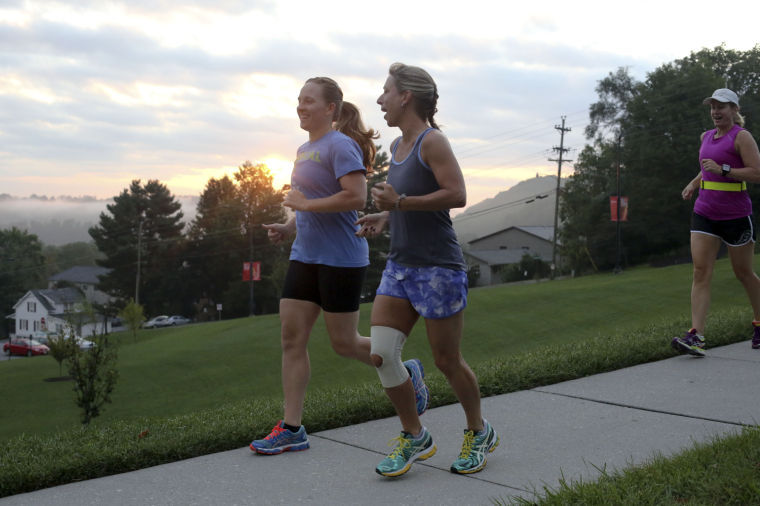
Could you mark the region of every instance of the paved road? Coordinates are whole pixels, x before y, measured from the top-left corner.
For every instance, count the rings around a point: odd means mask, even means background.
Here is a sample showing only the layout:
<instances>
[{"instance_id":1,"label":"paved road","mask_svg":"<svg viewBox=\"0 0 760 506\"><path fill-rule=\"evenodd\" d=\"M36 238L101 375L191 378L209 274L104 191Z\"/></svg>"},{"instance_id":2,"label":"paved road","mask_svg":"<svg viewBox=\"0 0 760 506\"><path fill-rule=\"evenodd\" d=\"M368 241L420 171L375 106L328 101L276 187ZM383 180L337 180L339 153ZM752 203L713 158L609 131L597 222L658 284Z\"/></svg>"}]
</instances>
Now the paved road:
<instances>
[{"instance_id":1,"label":"paved road","mask_svg":"<svg viewBox=\"0 0 760 506\"><path fill-rule=\"evenodd\" d=\"M438 454L426 461L415 464L409 473L397 479L385 479L372 471L388 450L385 443L400 430L396 419L390 418L312 434L310 451L263 457L243 448L141 470L0 499L0 506L177 505L313 504L318 505L489 505L495 498L531 497L545 484L556 488L560 478L594 480L605 466L608 470L645 462L658 452L669 455L718 435L738 432L743 424L757 424L760 419L757 386L760 382L760 353L745 342L710 350L706 359L683 356L562 383L483 399L484 413L501 435L501 443L482 472L468 476L452 475L447 468L458 454L464 420L458 405L432 409L422 417L438 444Z\"/></svg>"},{"instance_id":2,"label":"paved road","mask_svg":"<svg viewBox=\"0 0 760 506\"><path fill-rule=\"evenodd\" d=\"M8 343L8 339L0 339L0 362L22 358L26 358L27 357L17 356L13 355L13 356L7 354L1 351L3 346L7 341Z\"/></svg>"}]
</instances>

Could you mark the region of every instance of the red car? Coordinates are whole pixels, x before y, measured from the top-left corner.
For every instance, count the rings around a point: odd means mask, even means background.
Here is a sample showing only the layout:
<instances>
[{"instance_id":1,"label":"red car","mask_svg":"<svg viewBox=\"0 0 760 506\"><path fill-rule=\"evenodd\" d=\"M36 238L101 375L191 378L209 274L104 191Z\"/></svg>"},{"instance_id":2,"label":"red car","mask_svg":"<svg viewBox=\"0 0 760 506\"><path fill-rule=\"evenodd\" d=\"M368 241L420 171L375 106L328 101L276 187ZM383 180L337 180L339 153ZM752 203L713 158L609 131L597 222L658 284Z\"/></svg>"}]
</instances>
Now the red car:
<instances>
[{"instance_id":1,"label":"red car","mask_svg":"<svg viewBox=\"0 0 760 506\"><path fill-rule=\"evenodd\" d=\"M21 338L17 338L3 344L3 350L6 354L13 355L25 355L30 357L33 355L47 355L49 351L48 347L34 340Z\"/></svg>"}]
</instances>

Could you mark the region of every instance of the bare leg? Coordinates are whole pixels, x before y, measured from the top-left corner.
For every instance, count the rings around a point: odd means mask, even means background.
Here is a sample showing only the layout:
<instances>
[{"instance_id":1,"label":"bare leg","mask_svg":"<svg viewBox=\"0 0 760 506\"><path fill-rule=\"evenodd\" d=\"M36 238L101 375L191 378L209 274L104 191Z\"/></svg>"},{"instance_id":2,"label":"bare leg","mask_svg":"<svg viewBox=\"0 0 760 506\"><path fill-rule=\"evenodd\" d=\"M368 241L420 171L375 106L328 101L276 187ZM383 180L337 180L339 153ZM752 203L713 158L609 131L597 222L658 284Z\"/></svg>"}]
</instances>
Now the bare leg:
<instances>
[{"instance_id":1,"label":"bare leg","mask_svg":"<svg viewBox=\"0 0 760 506\"><path fill-rule=\"evenodd\" d=\"M281 336L282 348L282 380L284 399L284 423L299 427L301 424L305 394L310 376L310 366L307 345L312 328L320 312L319 306L311 302L300 300L283 298L280 302Z\"/></svg>"},{"instance_id":2,"label":"bare leg","mask_svg":"<svg viewBox=\"0 0 760 506\"><path fill-rule=\"evenodd\" d=\"M467 428L477 433L483 429L479 387L476 377L465 361L461 354L460 346L463 330L463 311L444 319L426 319L425 323L436 366L446 377L465 412L467 423Z\"/></svg>"},{"instance_id":3,"label":"bare leg","mask_svg":"<svg viewBox=\"0 0 760 506\"><path fill-rule=\"evenodd\" d=\"M760 279L755 273L753 268L754 252L755 243L751 242L743 246L728 248L729 255L732 266L737 279L741 282L749 298L750 303L752 307L755 320L760 320Z\"/></svg>"},{"instance_id":4,"label":"bare leg","mask_svg":"<svg viewBox=\"0 0 760 506\"><path fill-rule=\"evenodd\" d=\"M323 316L331 343L333 350L339 355L343 357L352 358L356 359L368 365L373 365L370 359L371 342L369 338L360 336L358 332L358 326L360 313L358 311L343 313L323 312Z\"/></svg>"},{"instance_id":5,"label":"bare leg","mask_svg":"<svg viewBox=\"0 0 760 506\"><path fill-rule=\"evenodd\" d=\"M720 246L720 238L700 233L691 233L691 251L693 263L693 280L691 294L691 306L692 326L700 334L704 333L706 319L710 304L710 286L715 263Z\"/></svg>"}]
</instances>

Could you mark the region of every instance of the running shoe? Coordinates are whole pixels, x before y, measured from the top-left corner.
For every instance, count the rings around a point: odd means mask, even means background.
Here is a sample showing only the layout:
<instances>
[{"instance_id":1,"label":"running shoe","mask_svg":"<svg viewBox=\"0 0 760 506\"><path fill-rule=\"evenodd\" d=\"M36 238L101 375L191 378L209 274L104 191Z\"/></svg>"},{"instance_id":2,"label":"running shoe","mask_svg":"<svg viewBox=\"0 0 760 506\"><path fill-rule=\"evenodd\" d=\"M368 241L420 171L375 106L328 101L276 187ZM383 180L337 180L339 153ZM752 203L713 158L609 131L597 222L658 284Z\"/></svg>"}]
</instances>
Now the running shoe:
<instances>
[{"instance_id":1,"label":"running shoe","mask_svg":"<svg viewBox=\"0 0 760 506\"><path fill-rule=\"evenodd\" d=\"M430 399L429 389L424 381L424 369L420 360L418 359L411 359L404 362L404 364L410 375L414 388L417 413L418 415L422 415L429 407Z\"/></svg>"},{"instance_id":2,"label":"running shoe","mask_svg":"<svg viewBox=\"0 0 760 506\"><path fill-rule=\"evenodd\" d=\"M698 334L696 328L691 328L682 338L676 337L671 342L671 346L680 353L687 353L699 357L704 357L705 353L704 348L705 344L705 340L704 336Z\"/></svg>"},{"instance_id":3,"label":"running shoe","mask_svg":"<svg viewBox=\"0 0 760 506\"><path fill-rule=\"evenodd\" d=\"M250 445L251 450L261 454L270 455L279 454L288 451L299 451L308 449L310 447L308 437L303 424L296 433L282 427L284 422L281 419L274 427L270 433L263 439L252 441Z\"/></svg>"},{"instance_id":4,"label":"running shoe","mask_svg":"<svg viewBox=\"0 0 760 506\"><path fill-rule=\"evenodd\" d=\"M463 474L468 474L477 472L481 470L485 467L487 460L487 454L493 451L499 444L499 437L491 425L484 419L484 428L481 432L475 433L471 430L465 430L464 435L464 439L459 457L452 464L450 469L452 473Z\"/></svg>"},{"instance_id":5,"label":"running shoe","mask_svg":"<svg viewBox=\"0 0 760 506\"><path fill-rule=\"evenodd\" d=\"M752 349L760 349L760 326L754 326L754 332L752 340Z\"/></svg>"},{"instance_id":6,"label":"running shoe","mask_svg":"<svg viewBox=\"0 0 760 506\"><path fill-rule=\"evenodd\" d=\"M423 433L420 438L416 439L410 434L402 431L400 436L392 439L389 443L390 446L396 445L392 452L376 467L376 472L381 475L388 477L394 477L399 476L407 472L415 460L425 460L433 456L436 452L437 448L428 430L423 427Z\"/></svg>"}]
</instances>

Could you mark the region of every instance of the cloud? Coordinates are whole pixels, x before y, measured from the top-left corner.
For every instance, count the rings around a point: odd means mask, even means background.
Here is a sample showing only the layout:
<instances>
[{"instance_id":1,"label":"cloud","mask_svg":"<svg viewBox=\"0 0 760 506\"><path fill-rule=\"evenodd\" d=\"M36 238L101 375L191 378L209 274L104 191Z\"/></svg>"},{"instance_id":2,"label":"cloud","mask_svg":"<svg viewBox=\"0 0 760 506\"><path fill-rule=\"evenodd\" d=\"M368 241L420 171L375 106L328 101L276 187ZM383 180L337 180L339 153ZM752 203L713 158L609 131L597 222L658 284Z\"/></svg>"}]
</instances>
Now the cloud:
<instances>
[{"instance_id":1,"label":"cloud","mask_svg":"<svg viewBox=\"0 0 760 506\"><path fill-rule=\"evenodd\" d=\"M575 6L544 2L502 15L490 1L442 2L435 11L422 4L391 0L367 17L366 9L349 0L331 0L320 3L222 0L102 2L88 0L81 2L4 2L0 19L0 189L22 196L29 193L115 195L133 178L158 178L165 181L198 181L197 174L223 173L247 160L257 161L275 155L288 160L305 138L295 118L296 97L305 78L326 74L340 81L347 99L359 105L367 124L381 131L380 143L386 148L399 131L387 128L376 102L389 65L397 60L427 68L440 86L439 120L480 195L491 180L493 193L523 176L557 170L549 159L560 138L555 127L563 114L572 128L565 145L580 149L596 82L621 66L630 66L638 78L661 63L663 48L647 49L645 37L626 37L634 20L617 27L616 37L610 37L610 22L590 19ZM647 28L652 33L667 21L650 18Z\"/></svg>"}]
</instances>

